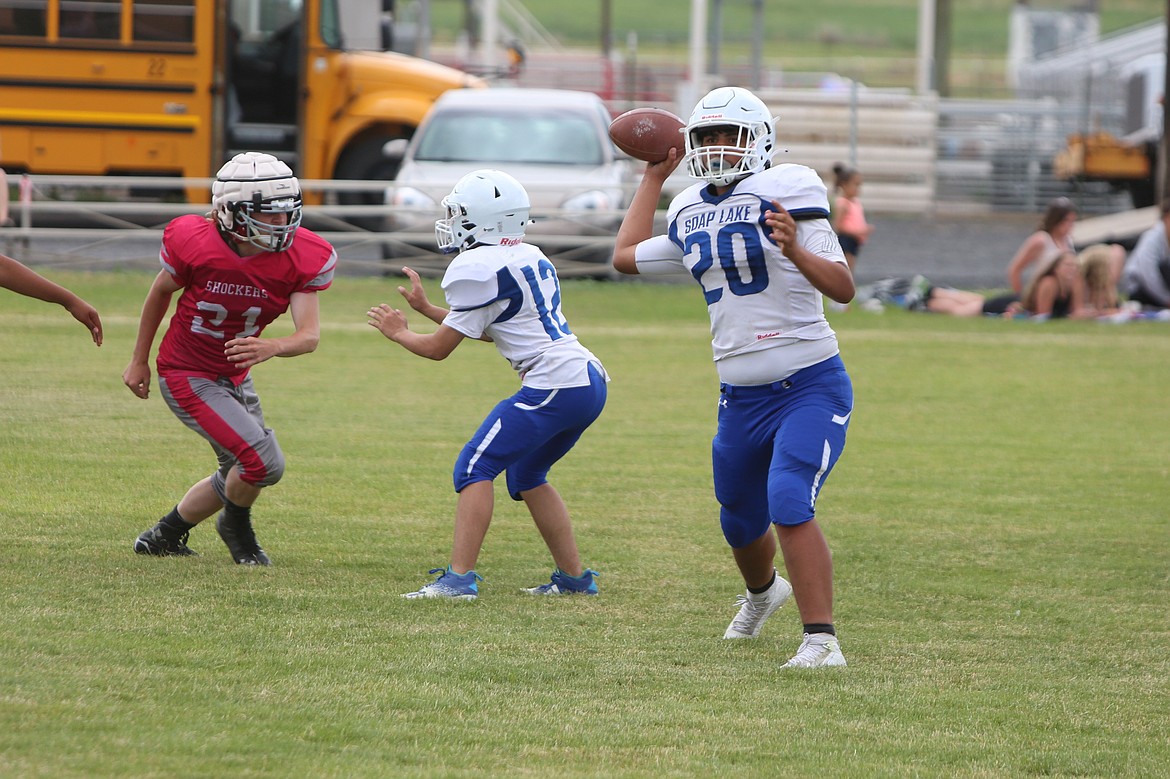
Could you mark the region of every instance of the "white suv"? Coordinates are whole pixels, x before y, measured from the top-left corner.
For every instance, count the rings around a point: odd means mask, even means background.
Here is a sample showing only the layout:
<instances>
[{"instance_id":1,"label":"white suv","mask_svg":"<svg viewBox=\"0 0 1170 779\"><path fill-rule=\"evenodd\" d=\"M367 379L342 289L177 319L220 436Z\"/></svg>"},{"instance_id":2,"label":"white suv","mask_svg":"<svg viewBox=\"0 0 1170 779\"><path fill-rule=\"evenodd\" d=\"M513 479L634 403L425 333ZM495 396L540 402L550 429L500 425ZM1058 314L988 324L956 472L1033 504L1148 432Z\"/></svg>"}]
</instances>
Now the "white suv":
<instances>
[{"instance_id":1,"label":"white suv","mask_svg":"<svg viewBox=\"0 0 1170 779\"><path fill-rule=\"evenodd\" d=\"M403 259L434 251L433 222L443 214L439 202L462 176L476 169L495 168L513 175L529 192L534 222L527 230L528 238L558 263L608 262L616 231L632 191L635 162L615 148L607 135L611 114L595 93L559 89L491 88L450 90L442 95L435 103L410 141L390 141L384 152L391 162L401 157L399 173L385 193L387 231L397 233L385 246L385 256Z\"/></svg>"}]
</instances>

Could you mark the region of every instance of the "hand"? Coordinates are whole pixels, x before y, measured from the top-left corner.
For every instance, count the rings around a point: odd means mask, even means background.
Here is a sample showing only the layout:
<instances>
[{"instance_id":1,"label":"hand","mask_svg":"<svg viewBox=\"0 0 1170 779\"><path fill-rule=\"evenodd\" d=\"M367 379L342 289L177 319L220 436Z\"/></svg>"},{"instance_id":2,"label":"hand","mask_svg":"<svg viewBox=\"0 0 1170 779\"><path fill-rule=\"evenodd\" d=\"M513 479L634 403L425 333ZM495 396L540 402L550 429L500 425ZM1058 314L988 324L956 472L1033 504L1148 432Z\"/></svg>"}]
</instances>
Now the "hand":
<instances>
[{"instance_id":1,"label":"hand","mask_svg":"<svg viewBox=\"0 0 1170 779\"><path fill-rule=\"evenodd\" d=\"M369 325L376 328L386 337L391 340L395 340L398 334L408 329L406 317L400 310L394 309L384 303L370 308L367 313Z\"/></svg>"},{"instance_id":2,"label":"hand","mask_svg":"<svg viewBox=\"0 0 1170 779\"><path fill-rule=\"evenodd\" d=\"M643 177L654 177L663 182L674 172L682 161L684 154L680 152L677 148L672 147L669 151L667 156L664 160L657 162L647 163Z\"/></svg>"},{"instance_id":3,"label":"hand","mask_svg":"<svg viewBox=\"0 0 1170 779\"><path fill-rule=\"evenodd\" d=\"M232 339L225 344L224 353L229 362L238 367L246 369L267 360L276 355L278 348L270 339L263 339L252 336L249 337Z\"/></svg>"},{"instance_id":4,"label":"hand","mask_svg":"<svg viewBox=\"0 0 1170 779\"><path fill-rule=\"evenodd\" d=\"M70 314L79 322L87 327L95 344L100 347L103 341L103 329L98 312L93 307L84 301L78 300L76 304L66 307Z\"/></svg>"},{"instance_id":5,"label":"hand","mask_svg":"<svg viewBox=\"0 0 1170 779\"><path fill-rule=\"evenodd\" d=\"M409 305L416 311L422 311L430 305L429 301L424 290L418 273L412 269L404 266L401 270L409 279L412 285L408 291L404 286L397 286L398 292L404 297Z\"/></svg>"},{"instance_id":6,"label":"hand","mask_svg":"<svg viewBox=\"0 0 1170 779\"><path fill-rule=\"evenodd\" d=\"M147 399L149 395L151 378L150 366L145 363L131 363L123 373L123 382L138 398Z\"/></svg>"},{"instance_id":7,"label":"hand","mask_svg":"<svg viewBox=\"0 0 1170 779\"><path fill-rule=\"evenodd\" d=\"M788 245L795 241L796 235L796 224L794 219L780 204L778 200L772 200L773 209L765 212L765 223L770 230L770 234L772 239L787 256Z\"/></svg>"}]
</instances>

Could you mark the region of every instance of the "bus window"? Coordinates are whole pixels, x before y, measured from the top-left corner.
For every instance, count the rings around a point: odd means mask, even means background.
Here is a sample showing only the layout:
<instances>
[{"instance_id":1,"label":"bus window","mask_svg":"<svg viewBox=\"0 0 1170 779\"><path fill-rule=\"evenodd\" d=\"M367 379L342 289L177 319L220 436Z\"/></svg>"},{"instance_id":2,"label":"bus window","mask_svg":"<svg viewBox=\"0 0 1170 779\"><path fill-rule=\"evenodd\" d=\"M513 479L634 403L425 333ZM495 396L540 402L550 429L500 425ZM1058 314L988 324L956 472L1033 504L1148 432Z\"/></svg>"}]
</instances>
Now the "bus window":
<instances>
[{"instance_id":1,"label":"bus window","mask_svg":"<svg viewBox=\"0 0 1170 779\"><path fill-rule=\"evenodd\" d=\"M297 103L303 31L303 0L233 0L230 11L229 42L236 41L231 61L231 83L242 110L242 121L246 123L294 124L297 120Z\"/></svg>"},{"instance_id":2,"label":"bus window","mask_svg":"<svg viewBox=\"0 0 1170 779\"><path fill-rule=\"evenodd\" d=\"M136 2L133 9L133 36L136 41L158 41L184 43L194 43L194 0L146 0L146 2Z\"/></svg>"},{"instance_id":3,"label":"bus window","mask_svg":"<svg viewBox=\"0 0 1170 779\"><path fill-rule=\"evenodd\" d=\"M60 0L60 37L74 39L94 39L117 40L120 36L121 0Z\"/></svg>"},{"instance_id":4,"label":"bus window","mask_svg":"<svg viewBox=\"0 0 1170 779\"><path fill-rule=\"evenodd\" d=\"M337 49L343 48L338 11L335 0L323 0L320 9L319 29L322 40L327 46Z\"/></svg>"},{"instance_id":5,"label":"bus window","mask_svg":"<svg viewBox=\"0 0 1170 779\"><path fill-rule=\"evenodd\" d=\"M45 37L46 33L47 0L0 0L0 35L12 35Z\"/></svg>"}]
</instances>

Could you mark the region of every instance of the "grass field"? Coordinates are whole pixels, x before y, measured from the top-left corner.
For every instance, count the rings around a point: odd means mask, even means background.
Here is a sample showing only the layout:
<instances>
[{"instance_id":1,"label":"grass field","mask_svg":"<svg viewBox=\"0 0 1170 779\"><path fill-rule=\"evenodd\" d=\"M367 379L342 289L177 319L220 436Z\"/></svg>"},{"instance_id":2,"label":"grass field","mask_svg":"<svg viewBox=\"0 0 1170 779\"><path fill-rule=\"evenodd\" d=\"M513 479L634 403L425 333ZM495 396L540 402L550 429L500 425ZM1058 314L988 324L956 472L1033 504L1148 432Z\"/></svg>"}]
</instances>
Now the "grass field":
<instances>
[{"instance_id":1,"label":"grass field","mask_svg":"<svg viewBox=\"0 0 1170 779\"><path fill-rule=\"evenodd\" d=\"M497 490L497 516L481 558L482 598L471 604L402 601L449 552L453 499L449 473L456 452L489 407L516 386L507 364L486 344L468 343L439 365L406 355L363 323L368 305L396 297L388 280L342 278L323 297L323 340L317 354L256 367L256 383L289 460L287 475L256 506L257 531L276 565L260 570L235 567L209 525L191 534L198 559L145 559L131 553L131 542L214 465L209 447L173 419L156 393L144 403L120 385L149 275L113 272L97 275L51 273L99 307L108 330L100 350L61 309L0 291L0 598L0 777L742 776L747 777L1153 777L1170 767L1170 445L1170 325L945 319L899 312L834 314L857 402L848 448L817 505L836 560L840 638L851 667L827 672L780 672L800 637L795 608L786 605L755 641L721 641L741 586L718 528L708 461L716 385L700 296L691 285L566 282L568 320L613 374L609 408L553 476L575 517L585 562L603 573L597 599L534 599L517 591L545 580L552 565L522 507Z\"/></svg>"}]
</instances>

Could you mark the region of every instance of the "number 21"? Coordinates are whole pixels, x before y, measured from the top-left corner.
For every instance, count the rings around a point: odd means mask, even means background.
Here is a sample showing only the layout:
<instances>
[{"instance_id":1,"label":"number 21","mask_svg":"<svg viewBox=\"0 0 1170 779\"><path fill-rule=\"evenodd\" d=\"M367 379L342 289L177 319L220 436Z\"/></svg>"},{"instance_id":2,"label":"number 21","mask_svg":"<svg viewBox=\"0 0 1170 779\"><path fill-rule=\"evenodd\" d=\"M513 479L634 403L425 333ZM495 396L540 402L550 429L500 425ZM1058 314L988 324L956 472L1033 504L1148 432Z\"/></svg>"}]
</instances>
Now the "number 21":
<instances>
[{"instance_id":1,"label":"number 21","mask_svg":"<svg viewBox=\"0 0 1170 779\"><path fill-rule=\"evenodd\" d=\"M208 312L211 316L209 321L205 321L203 316L198 316L193 317L191 328L192 332L207 335L220 340L225 340L225 332L216 328L223 324L229 314L228 310L222 305L202 301L198 301L197 308L201 311ZM261 312L261 307L251 307L242 313L245 320L245 328L231 338L243 338L253 336L260 330L255 324Z\"/></svg>"}]
</instances>

